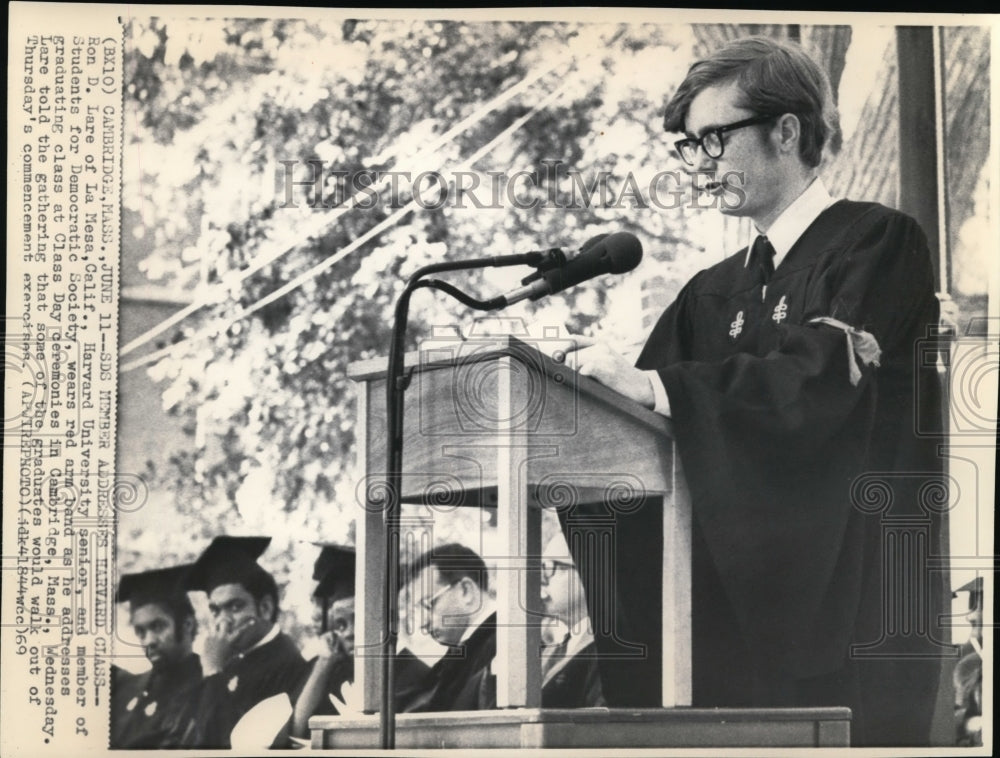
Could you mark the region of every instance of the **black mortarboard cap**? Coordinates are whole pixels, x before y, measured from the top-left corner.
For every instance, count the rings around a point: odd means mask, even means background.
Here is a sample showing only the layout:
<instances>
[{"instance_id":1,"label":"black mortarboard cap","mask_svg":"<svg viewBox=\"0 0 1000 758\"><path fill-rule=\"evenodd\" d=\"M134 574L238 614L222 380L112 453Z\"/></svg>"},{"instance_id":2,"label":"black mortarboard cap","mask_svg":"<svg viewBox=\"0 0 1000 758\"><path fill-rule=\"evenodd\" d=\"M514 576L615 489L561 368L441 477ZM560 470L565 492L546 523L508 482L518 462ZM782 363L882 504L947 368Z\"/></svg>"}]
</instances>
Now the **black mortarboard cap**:
<instances>
[{"instance_id":1,"label":"black mortarboard cap","mask_svg":"<svg viewBox=\"0 0 1000 758\"><path fill-rule=\"evenodd\" d=\"M969 611L975 611L981 607L984 592L983 587L983 578L980 575L956 590L951 595L956 598L960 592L969 592Z\"/></svg>"},{"instance_id":2,"label":"black mortarboard cap","mask_svg":"<svg viewBox=\"0 0 1000 758\"><path fill-rule=\"evenodd\" d=\"M322 549L314 564L313 580L319 582L313 594L316 599L325 598L331 602L355 595L356 548L329 543L313 543Z\"/></svg>"},{"instance_id":3,"label":"black mortarboard cap","mask_svg":"<svg viewBox=\"0 0 1000 758\"><path fill-rule=\"evenodd\" d=\"M266 549L271 541L271 537L217 536L195 562L187 578L186 587L191 590L199 590L209 593L218 586L225 584L241 584L245 586L254 576L268 573L255 561Z\"/></svg>"},{"instance_id":4,"label":"black mortarboard cap","mask_svg":"<svg viewBox=\"0 0 1000 758\"><path fill-rule=\"evenodd\" d=\"M186 599L185 581L194 564L185 564L177 566L127 574L120 577L116 599L119 603L128 602L133 609L146 604L167 602L172 604Z\"/></svg>"}]
</instances>

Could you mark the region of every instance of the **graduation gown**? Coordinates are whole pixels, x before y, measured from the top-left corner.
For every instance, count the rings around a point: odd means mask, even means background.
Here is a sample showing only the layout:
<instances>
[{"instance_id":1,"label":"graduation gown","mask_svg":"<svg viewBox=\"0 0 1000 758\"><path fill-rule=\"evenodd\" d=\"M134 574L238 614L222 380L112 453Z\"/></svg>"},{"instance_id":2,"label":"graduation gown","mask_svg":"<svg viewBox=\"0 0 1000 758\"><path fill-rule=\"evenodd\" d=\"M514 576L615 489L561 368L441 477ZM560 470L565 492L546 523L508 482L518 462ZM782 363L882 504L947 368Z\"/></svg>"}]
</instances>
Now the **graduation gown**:
<instances>
[{"instance_id":1,"label":"graduation gown","mask_svg":"<svg viewBox=\"0 0 1000 758\"><path fill-rule=\"evenodd\" d=\"M772 706L847 705L853 709L852 737L855 744L925 745L929 732L939 676L938 657L949 654L934 623L947 595L946 574L923 565L901 565L893 546L906 541L916 562L941 556L944 490L939 456L941 395L935 364L922 350L939 318L931 260L924 235L912 218L876 204L839 201L821 213L793 246L763 290L754 263L746 266L746 249L693 277L658 321L637 361L637 368L658 370L670 402L676 443L691 496L693 515L693 567L694 705ZM857 356L847 331L816 318L830 318L873 336L882 352L877 366ZM909 616L883 619L893 609ZM892 606L901 585L907 594ZM657 571L655 560L639 571ZM625 598L639 608L643 597Z\"/></svg>"},{"instance_id":2,"label":"graduation gown","mask_svg":"<svg viewBox=\"0 0 1000 758\"><path fill-rule=\"evenodd\" d=\"M395 666L395 712L405 712L411 709L413 703L421 698L422 694L428 689L432 668L422 661L408 647L397 651Z\"/></svg>"},{"instance_id":3,"label":"graduation gown","mask_svg":"<svg viewBox=\"0 0 1000 758\"><path fill-rule=\"evenodd\" d=\"M292 639L282 632L272 640L232 660L220 671L203 679L197 711L196 728L187 746L203 748L230 748L230 733L240 718L256 704L272 696L287 692L292 701L308 671L308 666Z\"/></svg>"},{"instance_id":4,"label":"graduation gown","mask_svg":"<svg viewBox=\"0 0 1000 758\"><path fill-rule=\"evenodd\" d=\"M981 723L976 729L974 723L970 725L970 719L982 716L982 658L979 651L971 642L967 642L958 647L958 662L953 672L953 684L955 693L954 708L956 731L956 745L965 747L982 745Z\"/></svg>"},{"instance_id":5,"label":"graduation gown","mask_svg":"<svg viewBox=\"0 0 1000 758\"><path fill-rule=\"evenodd\" d=\"M490 665L496 654L496 613L484 620L463 643L449 647L445 655L434 664L426 676L426 689L419 693L414 691L400 712L454 711L490 709L496 707L496 687L495 676L490 671Z\"/></svg>"},{"instance_id":6,"label":"graduation gown","mask_svg":"<svg viewBox=\"0 0 1000 758\"><path fill-rule=\"evenodd\" d=\"M192 717L202 676L199 656L192 654L176 664L153 669L138 675L118 670L112 680L110 747L118 749L155 749L180 747Z\"/></svg>"},{"instance_id":7,"label":"graduation gown","mask_svg":"<svg viewBox=\"0 0 1000 758\"><path fill-rule=\"evenodd\" d=\"M429 688L428 677L431 667L425 664L408 649L404 648L397 652L395 667L395 712L404 712L408 710L408 705ZM354 657L337 661L331 670L327 680L327 692L342 700L342 690L345 683L354 681ZM338 711L329 697L325 697L317 705L312 715L338 715ZM293 702L296 702L304 687L306 679L316 665L318 658L314 658L309 661L307 675L297 689Z\"/></svg>"},{"instance_id":8,"label":"graduation gown","mask_svg":"<svg viewBox=\"0 0 1000 758\"><path fill-rule=\"evenodd\" d=\"M343 698L343 685L348 682L352 682L354 675L354 661L353 657L339 659L334 663L327 677L327 693L335 696L339 699ZM317 665L319 658L315 657L307 663L306 674L293 694L292 699L293 703L297 702L308 679ZM331 701L329 697L322 697L312 715L337 715L338 711Z\"/></svg>"}]
</instances>

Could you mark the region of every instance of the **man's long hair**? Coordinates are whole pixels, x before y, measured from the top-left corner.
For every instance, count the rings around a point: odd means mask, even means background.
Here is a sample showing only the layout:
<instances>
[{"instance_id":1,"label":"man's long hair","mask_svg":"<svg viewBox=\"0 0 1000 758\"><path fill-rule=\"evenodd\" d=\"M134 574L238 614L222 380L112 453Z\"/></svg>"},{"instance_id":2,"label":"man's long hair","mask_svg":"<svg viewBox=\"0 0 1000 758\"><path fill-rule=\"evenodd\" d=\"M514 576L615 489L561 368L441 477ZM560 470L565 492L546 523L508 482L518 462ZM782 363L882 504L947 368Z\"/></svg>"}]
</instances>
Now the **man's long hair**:
<instances>
[{"instance_id":1,"label":"man's long hair","mask_svg":"<svg viewBox=\"0 0 1000 758\"><path fill-rule=\"evenodd\" d=\"M129 608L130 616L140 608L147 605L154 605L160 608L169 615L173 623L176 641L180 642L182 637L184 624L187 619L191 619L191 638L197 635L197 618L193 607L186 593L182 591L169 594L155 593L138 593L129 600Z\"/></svg>"},{"instance_id":2,"label":"man's long hair","mask_svg":"<svg viewBox=\"0 0 1000 758\"><path fill-rule=\"evenodd\" d=\"M802 161L811 168L820 165L825 145L834 153L840 149L841 137L838 114L828 76L800 46L761 36L753 36L733 41L691 66L684 80L665 108L664 127L667 132L684 132L690 102L705 88L735 82L744 95L740 105L759 115L780 115L791 113L798 117L801 127L799 148Z\"/></svg>"}]
</instances>

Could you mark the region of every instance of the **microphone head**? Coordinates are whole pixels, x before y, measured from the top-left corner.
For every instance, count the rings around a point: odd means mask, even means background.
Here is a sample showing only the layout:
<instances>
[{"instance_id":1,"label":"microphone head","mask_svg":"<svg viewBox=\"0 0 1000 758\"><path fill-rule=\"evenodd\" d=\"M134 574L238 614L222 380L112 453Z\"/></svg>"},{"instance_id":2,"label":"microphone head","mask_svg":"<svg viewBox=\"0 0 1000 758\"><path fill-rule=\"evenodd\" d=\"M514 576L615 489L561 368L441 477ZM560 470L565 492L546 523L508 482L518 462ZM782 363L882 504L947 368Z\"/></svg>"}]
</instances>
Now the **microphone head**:
<instances>
[{"instance_id":1,"label":"microphone head","mask_svg":"<svg viewBox=\"0 0 1000 758\"><path fill-rule=\"evenodd\" d=\"M586 243L582 251L563 266L544 272L540 279L544 280L530 296L533 301L547 295L557 293L602 274L620 274L633 270L642 259L642 245L635 236L625 231L593 238Z\"/></svg>"},{"instance_id":2,"label":"microphone head","mask_svg":"<svg viewBox=\"0 0 1000 758\"><path fill-rule=\"evenodd\" d=\"M604 249L602 268L605 273L619 274L629 272L638 266L642 259L643 253L642 245L636 236L627 232L617 232L607 236L600 244Z\"/></svg>"}]
</instances>

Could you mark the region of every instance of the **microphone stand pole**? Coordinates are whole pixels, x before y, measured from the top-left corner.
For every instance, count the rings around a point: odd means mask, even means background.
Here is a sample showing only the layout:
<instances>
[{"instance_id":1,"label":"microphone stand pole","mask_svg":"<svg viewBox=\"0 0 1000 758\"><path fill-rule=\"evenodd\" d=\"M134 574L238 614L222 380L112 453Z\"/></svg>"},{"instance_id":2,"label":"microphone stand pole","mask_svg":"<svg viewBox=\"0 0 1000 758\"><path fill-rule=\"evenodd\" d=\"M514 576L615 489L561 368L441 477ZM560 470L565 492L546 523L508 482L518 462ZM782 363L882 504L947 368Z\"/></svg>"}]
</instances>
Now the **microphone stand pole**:
<instances>
[{"instance_id":1,"label":"microphone stand pole","mask_svg":"<svg viewBox=\"0 0 1000 758\"><path fill-rule=\"evenodd\" d=\"M395 661L398 637L399 551L401 519L401 485L403 454L403 427L404 393L409 383L409 375L404 375L404 347L410 297L416 289L429 287L443 291L470 307L485 311L497 310L508 305L504 296L485 301L472 298L448 283L438 280L423 280L426 275L451 271L520 265L530 265L543 270L561 265L566 260L561 251L553 249L549 251L433 264L418 269L411 277L396 303L388 363L386 390L387 422L386 500L383 511L383 520L385 537L384 594L382 621L382 639L385 646L381 660L381 681L380 736L382 749L395 749Z\"/></svg>"}]
</instances>

